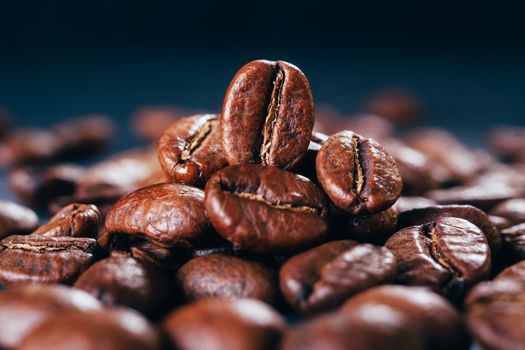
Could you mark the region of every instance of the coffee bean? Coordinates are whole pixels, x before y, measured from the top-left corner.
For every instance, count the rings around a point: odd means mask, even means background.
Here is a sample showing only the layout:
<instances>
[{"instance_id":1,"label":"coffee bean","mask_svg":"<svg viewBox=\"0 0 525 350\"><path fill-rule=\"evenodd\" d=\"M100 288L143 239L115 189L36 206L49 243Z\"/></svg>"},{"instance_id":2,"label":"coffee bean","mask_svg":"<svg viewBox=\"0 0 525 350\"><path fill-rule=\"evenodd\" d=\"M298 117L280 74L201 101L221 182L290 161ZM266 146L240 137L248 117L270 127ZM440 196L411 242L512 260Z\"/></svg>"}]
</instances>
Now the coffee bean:
<instances>
[{"instance_id":1,"label":"coffee bean","mask_svg":"<svg viewBox=\"0 0 525 350\"><path fill-rule=\"evenodd\" d=\"M78 204L74 203L65 207L52 217L47 224L40 227L31 234L36 236L59 237L63 236L78 237L86 237L97 238L101 218L97 206L86 204Z\"/></svg>"},{"instance_id":2,"label":"coffee bean","mask_svg":"<svg viewBox=\"0 0 525 350\"><path fill-rule=\"evenodd\" d=\"M348 310L343 313L335 313L325 314L303 323L285 333L281 349L286 350L316 350L320 349L339 350L347 349L362 350L401 349L408 350L421 350L425 349L421 335L413 327L408 316L386 305L366 305Z\"/></svg>"},{"instance_id":3,"label":"coffee bean","mask_svg":"<svg viewBox=\"0 0 525 350\"><path fill-rule=\"evenodd\" d=\"M169 306L173 304L171 291L167 277L162 270L152 264L124 255L115 254L90 266L77 280L73 287L84 291L101 301L104 305L111 306L119 305L132 308L150 317L154 317L166 312Z\"/></svg>"},{"instance_id":4,"label":"coffee bean","mask_svg":"<svg viewBox=\"0 0 525 350\"><path fill-rule=\"evenodd\" d=\"M423 153L428 157L443 166L453 174L453 180L458 183L465 181L477 175L482 168L481 164L475 154L464 145L452 134L442 129L434 128L420 129L410 137L408 141L410 146Z\"/></svg>"},{"instance_id":5,"label":"coffee bean","mask_svg":"<svg viewBox=\"0 0 525 350\"><path fill-rule=\"evenodd\" d=\"M387 140L382 140L382 144L387 151L394 159L398 168L403 184L403 194L408 195L420 195L430 190L435 189L442 183L448 181L449 175L448 171L431 160L424 154L398 140L389 139Z\"/></svg>"},{"instance_id":6,"label":"coffee bean","mask_svg":"<svg viewBox=\"0 0 525 350\"><path fill-rule=\"evenodd\" d=\"M418 208L400 213L398 217L398 230L411 226L422 225L432 222L442 217L455 217L464 219L469 221L481 229L486 236L493 258L497 255L501 247L501 236L498 230L493 224L487 214L473 206L467 205L439 205L437 206L429 206L422 208Z\"/></svg>"},{"instance_id":7,"label":"coffee bean","mask_svg":"<svg viewBox=\"0 0 525 350\"><path fill-rule=\"evenodd\" d=\"M328 205L324 195L318 187L306 178L277 168L246 164L227 167L215 173L208 182L205 189L206 195L205 202L208 215L213 225L222 236L236 246L251 251L266 253L291 251L312 245L325 237L327 230Z\"/></svg>"},{"instance_id":8,"label":"coffee bean","mask_svg":"<svg viewBox=\"0 0 525 350\"><path fill-rule=\"evenodd\" d=\"M519 159L520 155L522 155L525 148L525 128L511 127L496 127L490 131L488 138L488 142L490 149L500 156L503 160L512 161Z\"/></svg>"},{"instance_id":9,"label":"coffee bean","mask_svg":"<svg viewBox=\"0 0 525 350\"><path fill-rule=\"evenodd\" d=\"M337 307L352 295L376 285L392 282L396 275L396 264L395 257L388 249L367 244L358 244L352 240L329 242L295 256L288 260L281 268L279 275L281 290L287 301L294 308L304 313L314 313Z\"/></svg>"},{"instance_id":10,"label":"coffee bean","mask_svg":"<svg viewBox=\"0 0 525 350\"><path fill-rule=\"evenodd\" d=\"M77 310L95 310L101 308L101 304L95 299L83 292L65 286L57 285L26 285L24 286L14 287L0 292L0 318L10 322L5 322L0 329L0 347L4 349L11 349L17 347L23 338L34 329L47 320L61 313Z\"/></svg>"},{"instance_id":11,"label":"coffee bean","mask_svg":"<svg viewBox=\"0 0 525 350\"><path fill-rule=\"evenodd\" d=\"M373 288L357 295L346 302L340 312L344 314L353 312L357 309L365 307L371 309L375 307L386 307L405 316L410 325L424 341L424 349L433 350L467 349L468 345L468 336L459 313L443 298L425 288L400 286L387 285ZM381 313L375 317L380 319L383 311L376 311Z\"/></svg>"},{"instance_id":12,"label":"coffee bean","mask_svg":"<svg viewBox=\"0 0 525 350\"><path fill-rule=\"evenodd\" d=\"M512 261L520 261L525 259L525 222L517 225L501 230L502 243L502 256Z\"/></svg>"},{"instance_id":13,"label":"coffee bean","mask_svg":"<svg viewBox=\"0 0 525 350\"><path fill-rule=\"evenodd\" d=\"M159 140L157 148L160 163L165 173L176 182L189 185L204 186L208 178L216 171L228 165L221 148L221 138L218 116L213 114L207 114L205 115L197 115L181 119L172 124L164 133Z\"/></svg>"},{"instance_id":14,"label":"coffee bean","mask_svg":"<svg viewBox=\"0 0 525 350\"><path fill-rule=\"evenodd\" d=\"M438 204L434 201L424 197L412 196L401 196L395 203L392 207L398 214L415 209L430 207Z\"/></svg>"},{"instance_id":15,"label":"coffee bean","mask_svg":"<svg viewBox=\"0 0 525 350\"><path fill-rule=\"evenodd\" d=\"M40 163L56 159L60 153L61 147L62 146L60 141L53 132L43 129L21 129L10 134L4 141L2 152L0 152L0 168L7 168L31 162L36 163Z\"/></svg>"},{"instance_id":16,"label":"coffee bean","mask_svg":"<svg viewBox=\"0 0 525 350\"><path fill-rule=\"evenodd\" d=\"M483 348L505 350L522 349L525 342L525 304L522 293L525 289L525 262L521 262L510 267L497 275L493 281L479 284L470 292L465 302L466 310L466 320L470 331L476 340Z\"/></svg>"},{"instance_id":17,"label":"coffee bean","mask_svg":"<svg viewBox=\"0 0 525 350\"><path fill-rule=\"evenodd\" d=\"M434 222L423 225L409 227L397 232L384 245L393 252L396 257L398 265L398 274L397 281L403 284L426 286L437 292L455 299L459 298L475 283L487 277L490 273L491 263L490 249L484 234L477 226L464 219L449 217L441 217Z\"/></svg>"},{"instance_id":18,"label":"coffee bean","mask_svg":"<svg viewBox=\"0 0 525 350\"><path fill-rule=\"evenodd\" d=\"M157 142L159 138L170 125L180 118L187 114L187 111L176 107L164 106L152 106L141 108L134 112L131 117L131 128L136 136L141 139L152 142Z\"/></svg>"},{"instance_id":19,"label":"coffee bean","mask_svg":"<svg viewBox=\"0 0 525 350\"><path fill-rule=\"evenodd\" d=\"M177 281L187 300L195 300L211 298L251 298L258 299L271 304L276 301L277 289L277 282L276 273L272 270L260 264L234 257L223 255L207 255L209 256L198 257L191 260L181 267L177 273Z\"/></svg>"},{"instance_id":20,"label":"coffee bean","mask_svg":"<svg viewBox=\"0 0 525 350\"><path fill-rule=\"evenodd\" d=\"M505 201L499 204L491 210L490 214L500 216L508 219L512 224L516 224L525 223L525 198L518 198Z\"/></svg>"},{"instance_id":21,"label":"coffee bean","mask_svg":"<svg viewBox=\"0 0 525 350\"><path fill-rule=\"evenodd\" d=\"M118 233L134 236L144 237L153 242L167 247L176 246L190 246L197 241L202 240L210 234L210 224L204 208L204 192L198 188L177 184L158 184L137 190L121 198L112 208L106 217L105 228L108 236L112 236Z\"/></svg>"},{"instance_id":22,"label":"coffee bean","mask_svg":"<svg viewBox=\"0 0 525 350\"><path fill-rule=\"evenodd\" d=\"M364 104L363 109L368 112L378 115L391 121L397 124L409 123L414 121L420 117L424 112L421 103L416 96L412 95L410 92L398 89L384 89L376 92L367 98Z\"/></svg>"},{"instance_id":23,"label":"coffee bean","mask_svg":"<svg viewBox=\"0 0 525 350\"><path fill-rule=\"evenodd\" d=\"M316 170L321 185L332 201L337 207L355 215L374 214L387 209L394 204L401 192L402 185L400 176L394 160L377 142L349 131L343 131L329 137L322 147L318 154L316 162Z\"/></svg>"},{"instance_id":24,"label":"coffee bean","mask_svg":"<svg viewBox=\"0 0 525 350\"><path fill-rule=\"evenodd\" d=\"M392 208L391 208L379 213L366 216L350 216L346 213L346 215L339 213L334 214L332 229L330 235L337 238L352 239L361 242L376 243L381 244L385 242L388 237L395 231L397 223L397 212Z\"/></svg>"},{"instance_id":25,"label":"coffee bean","mask_svg":"<svg viewBox=\"0 0 525 350\"><path fill-rule=\"evenodd\" d=\"M271 307L259 301L251 299L209 299L192 303L177 310L165 319L162 327L170 339L174 347L181 350L192 350L211 349L220 350L224 349L233 350L243 350L247 349L258 350L277 349L281 335L285 327L285 321Z\"/></svg>"},{"instance_id":26,"label":"coffee bean","mask_svg":"<svg viewBox=\"0 0 525 350\"><path fill-rule=\"evenodd\" d=\"M507 200L525 196L525 188L518 188L504 184L499 184L495 183L488 187L484 185L462 186L454 187L445 189L433 190L426 193L425 196L443 205L451 204L466 205L471 205L485 211L489 211L498 204Z\"/></svg>"},{"instance_id":27,"label":"coffee bean","mask_svg":"<svg viewBox=\"0 0 525 350\"><path fill-rule=\"evenodd\" d=\"M24 350L49 349L62 350L71 349L94 350L104 349L113 350L160 350L162 346L160 337L156 330L139 314L127 309L103 309L105 310L82 311L75 311L61 314L44 322L41 326L33 331L25 338L17 349Z\"/></svg>"},{"instance_id":28,"label":"coffee bean","mask_svg":"<svg viewBox=\"0 0 525 350\"><path fill-rule=\"evenodd\" d=\"M501 230L511 227L512 225L511 221L506 218L498 216L493 215L489 215L489 219L492 224L501 232Z\"/></svg>"},{"instance_id":29,"label":"coffee bean","mask_svg":"<svg viewBox=\"0 0 525 350\"><path fill-rule=\"evenodd\" d=\"M70 283L96 259L97 245L95 240L90 238L57 237L23 236L13 235L0 241L0 259L2 263L0 267L0 284L7 286L12 286L29 283Z\"/></svg>"},{"instance_id":30,"label":"coffee bean","mask_svg":"<svg viewBox=\"0 0 525 350\"><path fill-rule=\"evenodd\" d=\"M30 209L9 201L0 200L0 239L1 239L13 234L22 234L29 233L38 227L38 218L35 212Z\"/></svg>"},{"instance_id":31,"label":"coffee bean","mask_svg":"<svg viewBox=\"0 0 525 350\"><path fill-rule=\"evenodd\" d=\"M134 149L113 156L108 159L96 164L85 172L84 176L79 180L77 190L75 194L75 201L82 203L89 203L96 204L101 209L100 203L104 204L109 203L113 204L118 199L124 195L139 188L144 186L144 180L155 174L161 172L155 149L151 148L145 149Z\"/></svg>"},{"instance_id":32,"label":"coffee bean","mask_svg":"<svg viewBox=\"0 0 525 350\"><path fill-rule=\"evenodd\" d=\"M307 149L312 132L314 121L314 102L308 81L304 74L292 64L282 61L275 62L263 60L257 60L247 64L238 71L231 82L224 99L221 117L222 147L226 158L230 164L257 163L288 169L292 168L303 156Z\"/></svg>"}]
</instances>

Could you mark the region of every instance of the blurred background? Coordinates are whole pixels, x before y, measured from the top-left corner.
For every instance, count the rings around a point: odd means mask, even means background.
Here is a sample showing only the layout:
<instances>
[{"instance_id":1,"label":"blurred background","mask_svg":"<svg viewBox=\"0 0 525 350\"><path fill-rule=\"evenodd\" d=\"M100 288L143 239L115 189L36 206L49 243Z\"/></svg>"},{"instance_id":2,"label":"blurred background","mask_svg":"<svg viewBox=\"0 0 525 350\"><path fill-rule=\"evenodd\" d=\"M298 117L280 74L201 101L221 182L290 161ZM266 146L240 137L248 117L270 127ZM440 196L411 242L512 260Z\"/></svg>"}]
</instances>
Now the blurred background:
<instances>
[{"instance_id":1,"label":"blurred background","mask_svg":"<svg viewBox=\"0 0 525 350\"><path fill-rule=\"evenodd\" d=\"M0 106L10 111L17 127L45 127L73 116L94 113L108 115L115 119L119 127L109 152L130 147L135 141L129 127L130 114L144 106L175 106L186 111L219 111L226 88L237 69L250 60L261 58L286 60L299 66L309 78L317 105L333 107L342 115L351 115L361 111L368 96L386 88L404 89L417 97L424 107L423 119L414 123L446 127L469 144L480 144L487 129L496 124L525 125L525 30L521 11L503 2L489 4L464 2L382 1L311 2L301 1L275 2L215 1L121 0L91 1L0 1Z\"/></svg>"}]
</instances>

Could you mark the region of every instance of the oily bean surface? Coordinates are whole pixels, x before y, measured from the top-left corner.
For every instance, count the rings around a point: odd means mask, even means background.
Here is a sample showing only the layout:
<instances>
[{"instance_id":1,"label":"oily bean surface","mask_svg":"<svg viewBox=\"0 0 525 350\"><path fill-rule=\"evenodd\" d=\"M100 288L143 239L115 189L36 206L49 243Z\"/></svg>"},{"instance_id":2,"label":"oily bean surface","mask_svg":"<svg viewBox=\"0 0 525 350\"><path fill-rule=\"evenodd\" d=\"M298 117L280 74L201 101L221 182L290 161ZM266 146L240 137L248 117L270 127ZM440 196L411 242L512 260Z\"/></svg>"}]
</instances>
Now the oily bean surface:
<instances>
[{"instance_id":1,"label":"oily bean surface","mask_svg":"<svg viewBox=\"0 0 525 350\"><path fill-rule=\"evenodd\" d=\"M69 312L77 310L92 310L99 309L103 306L95 299L85 293L66 286L53 284L49 285L27 285L10 288L0 292L0 319L7 320L0 328L0 348L5 349L9 349L16 348L26 335L34 329L38 328L43 322L55 316L65 312Z\"/></svg>"},{"instance_id":2,"label":"oily bean surface","mask_svg":"<svg viewBox=\"0 0 525 350\"><path fill-rule=\"evenodd\" d=\"M134 236L134 235L143 236L154 242L168 246L187 245L204 238L210 232L210 224L204 208L204 192L199 189L184 185L171 183L154 185L140 189L121 198L112 208L106 217L105 226L108 235L119 233Z\"/></svg>"},{"instance_id":3,"label":"oily bean surface","mask_svg":"<svg viewBox=\"0 0 525 350\"><path fill-rule=\"evenodd\" d=\"M508 200L501 203L491 210L490 214L495 215L506 218L513 224L518 224L525 223L525 198L517 198L515 199Z\"/></svg>"},{"instance_id":4,"label":"oily bean surface","mask_svg":"<svg viewBox=\"0 0 525 350\"><path fill-rule=\"evenodd\" d=\"M176 310L164 320L162 327L174 347L181 350L200 350L204 349L227 350L244 350L249 349L256 350L277 349L281 336L285 328L285 323L281 316L265 303L252 299L208 299L195 302Z\"/></svg>"},{"instance_id":5,"label":"oily bean surface","mask_svg":"<svg viewBox=\"0 0 525 350\"><path fill-rule=\"evenodd\" d=\"M234 257L223 255L209 255L192 259L180 268L177 273L177 279L179 287L188 301L211 298L249 298L258 299L271 304L276 301L277 289L277 282L276 273L272 270L258 263Z\"/></svg>"},{"instance_id":6,"label":"oily bean surface","mask_svg":"<svg viewBox=\"0 0 525 350\"><path fill-rule=\"evenodd\" d=\"M0 267L0 285L11 286L29 283L70 283L93 262L96 258L98 248L96 240L90 238L60 237L21 236L13 235L0 241L0 259L2 263Z\"/></svg>"},{"instance_id":7,"label":"oily bean surface","mask_svg":"<svg viewBox=\"0 0 525 350\"><path fill-rule=\"evenodd\" d=\"M316 161L316 172L321 185L330 198L334 205L354 215L374 214L391 207L400 195L402 187L402 182L394 159L375 141L349 131L342 131L334 135L330 136L320 149Z\"/></svg>"},{"instance_id":8,"label":"oily bean surface","mask_svg":"<svg viewBox=\"0 0 525 350\"><path fill-rule=\"evenodd\" d=\"M508 268L497 275L493 281L478 284L469 294L465 302L466 310L466 321L470 331L475 339L483 348L490 349L507 350L522 349L525 342L525 262L523 261Z\"/></svg>"},{"instance_id":9,"label":"oily bean surface","mask_svg":"<svg viewBox=\"0 0 525 350\"><path fill-rule=\"evenodd\" d=\"M406 227L426 224L436 220L442 217L453 217L462 218L471 222L483 231L486 236L491 249L492 257L496 256L501 247L501 236L499 231L494 225L487 214L481 210L471 205L434 205L405 211L399 214L398 219L398 230Z\"/></svg>"},{"instance_id":10,"label":"oily bean surface","mask_svg":"<svg viewBox=\"0 0 525 350\"><path fill-rule=\"evenodd\" d=\"M525 223L524 223L509 227L505 229L501 230L502 242L502 255L506 258L512 261L520 261L525 259Z\"/></svg>"},{"instance_id":11,"label":"oily bean surface","mask_svg":"<svg viewBox=\"0 0 525 350\"><path fill-rule=\"evenodd\" d=\"M353 313L357 309L365 307L385 307L398 312L405 316L413 330L423 339L424 349L435 350L467 349L469 342L468 336L460 314L443 298L425 288L387 285L373 288L363 292L348 300L341 309L340 313Z\"/></svg>"},{"instance_id":12,"label":"oily bean surface","mask_svg":"<svg viewBox=\"0 0 525 350\"><path fill-rule=\"evenodd\" d=\"M52 237L68 236L73 237L86 237L97 238L99 227L101 220L100 214L98 209L96 206L87 204L76 204L71 204L63 208L50 219L48 223L40 227L31 234L34 235Z\"/></svg>"},{"instance_id":13,"label":"oily bean surface","mask_svg":"<svg viewBox=\"0 0 525 350\"><path fill-rule=\"evenodd\" d=\"M139 311L147 316L154 317L171 305L172 296L167 276L159 267L126 255L113 255L92 265L80 275L75 283L74 287L87 293L100 300L106 306L125 306Z\"/></svg>"},{"instance_id":14,"label":"oily bean surface","mask_svg":"<svg viewBox=\"0 0 525 350\"><path fill-rule=\"evenodd\" d=\"M302 158L308 147L314 124L314 107L312 95L308 81L304 74L295 66L283 61L275 61L257 60L247 64L238 71L231 82L226 92L222 109L221 120L222 147L229 164L258 163L287 169L291 168Z\"/></svg>"},{"instance_id":15,"label":"oily bean surface","mask_svg":"<svg viewBox=\"0 0 525 350\"><path fill-rule=\"evenodd\" d=\"M224 167L228 164L222 153L220 134L219 120L217 115L209 114L204 115L197 115L181 119L172 124L164 133L160 138L157 147L159 160L162 167L167 176L176 182L188 185L204 186L208 178L216 171Z\"/></svg>"},{"instance_id":16,"label":"oily bean surface","mask_svg":"<svg viewBox=\"0 0 525 350\"><path fill-rule=\"evenodd\" d=\"M395 231L397 223L397 213L393 207L379 213L366 216L349 216L346 212L334 214L332 229L331 235L338 238L351 239L361 242L381 244L385 242L388 237Z\"/></svg>"},{"instance_id":17,"label":"oily bean surface","mask_svg":"<svg viewBox=\"0 0 525 350\"><path fill-rule=\"evenodd\" d=\"M391 250L397 258L398 268L398 281L404 284L426 286L437 292L453 298L461 297L468 288L477 282L487 277L490 272L491 262L490 250L485 235L477 226L464 219L448 217L442 217L432 223L406 228L396 233L386 242L385 246Z\"/></svg>"},{"instance_id":18,"label":"oily bean surface","mask_svg":"<svg viewBox=\"0 0 525 350\"><path fill-rule=\"evenodd\" d=\"M279 273L281 290L287 301L294 308L304 313L312 313L326 310L338 306L350 296L368 288L381 284L392 282L395 278L396 272L396 261L394 256L388 249L368 244L359 244L352 240L329 242L290 258L282 267Z\"/></svg>"},{"instance_id":19,"label":"oily bean surface","mask_svg":"<svg viewBox=\"0 0 525 350\"><path fill-rule=\"evenodd\" d=\"M85 311L75 311L61 314L44 322L41 326L30 333L21 343L17 349L26 350L46 349L65 350L75 349L90 350L110 349L115 350L161 350L162 346L159 334L141 315L128 309L108 309Z\"/></svg>"},{"instance_id":20,"label":"oily bean surface","mask_svg":"<svg viewBox=\"0 0 525 350\"><path fill-rule=\"evenodd\" d=\"M38 218L35 212L30 209L9 201L0 200L0 239L13 234L21 234L28 233L34 230L38 227Z\"/></svg>"},{"instance_id":21,"label":"oily bean surface","mask_svg":"<svg viewBox=\"0 0 525 350\"><path fill-rule=\"evenodd\" d=\"M244 164L225 168L217 172L211 177L206 186L206 209L212 223L221 236L241 248L252 251L266 253L290 251L314 244L325 237L328 227L328 204L322 191L311 181L301 176L277 168L258 165Z\"/></svg>"}]
</instances>

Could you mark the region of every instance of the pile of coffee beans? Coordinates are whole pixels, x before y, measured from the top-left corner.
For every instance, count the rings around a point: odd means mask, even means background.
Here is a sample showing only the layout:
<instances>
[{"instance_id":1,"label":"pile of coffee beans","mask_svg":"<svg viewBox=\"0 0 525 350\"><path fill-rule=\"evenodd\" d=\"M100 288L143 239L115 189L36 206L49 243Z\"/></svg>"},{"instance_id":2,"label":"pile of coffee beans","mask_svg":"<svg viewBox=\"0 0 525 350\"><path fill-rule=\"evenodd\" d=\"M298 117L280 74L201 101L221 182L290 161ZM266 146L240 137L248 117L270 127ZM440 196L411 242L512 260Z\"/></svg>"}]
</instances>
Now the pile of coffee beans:
<instances>
[{"instance_id":1,"label":"pile of coffee beans","mask_svg":"<svg viewBox=\"0 0 525 350\"><path fill-rule=\"evenodd\" d=\"M232 78L219 114L185 114L179 109L147 108L134 113L133 126L139 138L157 143L125 151L88 167L72 162L99 151L111 140L115 127L107 117L88 116L39 130L9 128L8 113L0 113L0 166L9 170L8 185L25 206L2 200L0 206L0 349L112 349L191 350L195 349L378 350L525 349L525 129L498 127L488 134L488 150L473 150L444 129L413 127L425 108L406 92L387 90L369 97L360 115L348 119L333 108L320 106L316 110L308 79L298 67L283 61L256 60L245 65ZM34 210L52 214L43 225Z\"/></svg>"}]
</instances>

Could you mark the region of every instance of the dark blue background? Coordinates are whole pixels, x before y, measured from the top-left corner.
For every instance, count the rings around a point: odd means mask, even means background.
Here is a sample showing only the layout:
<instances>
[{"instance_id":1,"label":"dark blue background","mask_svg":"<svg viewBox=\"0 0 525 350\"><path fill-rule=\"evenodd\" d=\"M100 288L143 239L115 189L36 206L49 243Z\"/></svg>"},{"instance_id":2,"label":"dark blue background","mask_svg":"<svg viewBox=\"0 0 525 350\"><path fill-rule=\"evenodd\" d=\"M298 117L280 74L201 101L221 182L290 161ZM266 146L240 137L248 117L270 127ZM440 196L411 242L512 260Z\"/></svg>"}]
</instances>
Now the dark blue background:
<instances>
[{"instance_id":1,"label":"dark blue background","mask_svg":"<svg viewBox=\"0 0 525 350\"><path fill-rule=\"evenodd\" d=\"M0 105L14 111L19 126L44 126L75 115L95 112L109 114L122 126L111 151L128 147L134 143L127 128L129 114L139 106L165 104L214 111L220 108L224 92L234 72L246 62L257 58L282 59L297 64L309 77L317 103L334 105L347 113L358 112L362 98L381 87L401 87L412 91L423 99L429 111L423 123L447 127L471 144L479 144L486 129L495 124L525 125L525 27L520 17L523 12L504 3L498 5L416 1L394 2L390 1L344 2L324 1L315 3L299 2L188 1L91 1L87 2L49 1L0 1ZM0 196L5 197L4 174L0 178Z\"/></svg>"}]
</instances>

